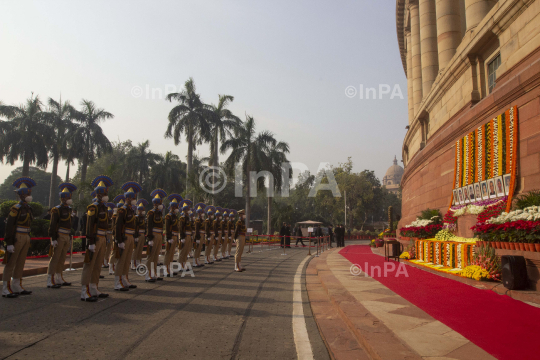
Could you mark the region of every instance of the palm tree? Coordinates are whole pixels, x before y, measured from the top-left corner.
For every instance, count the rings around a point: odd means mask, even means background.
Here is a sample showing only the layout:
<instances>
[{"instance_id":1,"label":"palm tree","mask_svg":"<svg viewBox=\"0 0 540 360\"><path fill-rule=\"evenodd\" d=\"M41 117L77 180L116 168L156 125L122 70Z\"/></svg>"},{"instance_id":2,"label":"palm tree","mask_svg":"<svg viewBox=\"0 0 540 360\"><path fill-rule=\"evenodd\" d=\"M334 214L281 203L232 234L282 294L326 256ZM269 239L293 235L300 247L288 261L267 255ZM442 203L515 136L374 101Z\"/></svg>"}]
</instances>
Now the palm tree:
<instances>
[{"instance_id":1,"label":"palm tree","mask_svg":"<svg viewBox=\"0 0 540 360\"><path fill-rule=\"evenodd\" d=\"M196 93L196 88L193 79L189 78L184 85L184 89L178 93L171 93L166 96L168 101L176 100L179 104L172 108L168 116L169 123L165 134L165 138L173 138L175 145L179 145L181 135L184 134L188 144L187 163L187 177L192 176L193 152L196 148L196 145L205 142L210 141L210 134L212 113L209 106L203 103L200 98L200 95ZM186 177L186 196L188 196L189 189L188 186L189 182Z\"/></svg>"},{"instance_id":2,"label":"palm tree","mask_svg":"<svg viewBox=\"0 0 540 360\"><path fill-rule=\"evenodd\" d=\"M241 163L242 169L245 176L246 200L246 226L249 226L251 207L251 172L263 170L267 160L266 154L269 148L277 142L268 130L255 135L255 121L253 117L246 115L246 121L242 123L240 127L235 130L234 136L223 143L220 150L222 154L229 150L233 150L225 162L225 167L229 173L232 173L236 164Z\"/></svg>"},{"instance_id":3,"label":"palm tree","mask_svg":"<svg viewBox=\"0 0 540 360\"><path fill-rule=\"evenodd\" d=\"M272 175L274 180L272 184L269 183L269 186L273 186L275 190L276 189L280 189L283 185L282 170L282 163L287 162L287 158L286 154L290 152L288 143L279 141L281 142L274 143L268 148L267 157L268 164L267 165L267 169ZM267 207L268 211L267 220L268 234L272 234L272 220L271 222L272 214L272 205L273 197L269 196L267 197L268 205Z\"/></svg>"},{"instance_id":4,"label":"palm tree","mask_svg":"<svg viewBox=\"0 0 540 360\"><path fill-rule=\"evenodd\" d=\"M49 151L50 157L53 161L53 166L51 176L51 181L49 197L49 208L53 207L55 202L57 190L57 181L58 165L61 157L68 152L69 140L70 134L72 130L72 117L74 113L73 109L69 102L62 103L61 97L59 103L50 97L48 101L49 106L49 110L44 116L45 122L51 127L53 137L48 139Z\"/></svg>"},{"instance_id":5,"label":"palm tree","mask_svg":"<svg viewBox=\"0 0 540 360\"><path fill-rule=\"evenodd\" d=\"M82 141L82 145L81 184L86 182L87 169L89 164L93 163L95 158L112 151L112 146L110 142L103 132L100 123L108 119L114 118L114 115L102 109L97 108L93 102L88 100L83 99L81 103L82 107L81 111L74 111L74 118L80 125L75 131L74 136ZM81 191L78 195L81 196Z\"/></svg>"},{"instance_id":6,"label":"palm tree","mask_svg":"<svg viewBox=\"0 0 540 360\"><path fill-rule=\"evenodd\" d=\"M48 153L46 140L52 136L50 127L45 123L42 108L42 104L38 96L32 96L27 100L25 105L16 106L0 105L0 115L5 117L10 121L0 121L0 160L8 163L12 165L19 160L23 161L22 176L29 176L29 166L35 163L35 165L44 169L48 166Z\"/></svg>"},{"instance_id":7,"label":"palm tree","mask_svg":"<svg viewBox=\"0 0 540 360\"><path fill-rule=\"evenodd\" d=\"M84 152L84 144L82 131L78 130L81 126L80 124L72 122L70 128L68 136L66 136L66 146L62 155L62 157L65 161L67 167L66 170L65 182L68 182L70 178L70 167L74 164L76 159L82 159Z\"/></svg>"},{"instance_id":8,"label":"palm tree","mask_svg":"<svg viewBox=\"0 0 540 360\"><path fill-rule=\"evenodd\" d=\"M151 181L152 187L164 188L171 192L181 193L183 189L180 179L185 177L186 174L185 169L186 165L180 161L179 157L168 150L165 156L158 155L157 163L152 167L151 174Z\"/></svg>"},{"instance_id":9,"label":"palm tree","mask_svg":"<svg viewBox=\"0 0 540 360\"><path fill-rule=\"evenodd\" d=\"M234 100L234 97L229 95L219 95L219 101L217 106L211 104L211 108L214 116L212 118L212 137L210 145L210 166L219 166L219 157L218 153L221 137L221 143L232 136L233 131L241 125L242 121L227 108L228 104Z\"/></svg>"},{"instance_id":10,"label":"palm tree","mask_svg":"<svg viewBox=\"0 0 540 360\"><path fill-rule=\"evenodd\" d=\"M147 140L142 143L139 143L136 147L132 148L128 155L127 160L128 169L129 169L134 173L130 174L134 177L138 176L138 180L139 184L143 185L143 178L147 179L149 177L151 168L154 166L159 159L157 154L154 153L149 150L149 140Z\"/></svg>"}]
</instances>

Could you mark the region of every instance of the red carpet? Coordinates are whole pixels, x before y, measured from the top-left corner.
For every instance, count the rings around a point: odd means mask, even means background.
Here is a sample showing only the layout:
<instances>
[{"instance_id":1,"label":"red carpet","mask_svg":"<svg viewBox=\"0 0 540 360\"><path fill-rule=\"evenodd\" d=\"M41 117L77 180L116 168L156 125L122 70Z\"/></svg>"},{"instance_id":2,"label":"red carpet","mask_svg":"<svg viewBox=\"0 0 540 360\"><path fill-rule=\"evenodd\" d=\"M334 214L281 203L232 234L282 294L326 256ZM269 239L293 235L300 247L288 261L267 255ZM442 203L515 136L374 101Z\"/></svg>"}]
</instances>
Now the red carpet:
<instances>
[{"instance_id":1,"label":"red carpet","mask_svg":"<svg viewBox=\"0 0 540 360\"><path fill-rule=\"evenodd\" d=\"M396 277L397 270L385 277L375 272L372 277L397 294L423 310L434 318L461 334L475 344L498 359L540 359L540 309L506 296L499 295L490 290L483 290L412 267L407 264L406 268L408 277L402 274ZM352 263L360 266L363 271L366 263L370 266L379 266L384 270L384 257L372 253L369 246L353 245L340 250L340 254Z\"/></svg>"}]
</instances>

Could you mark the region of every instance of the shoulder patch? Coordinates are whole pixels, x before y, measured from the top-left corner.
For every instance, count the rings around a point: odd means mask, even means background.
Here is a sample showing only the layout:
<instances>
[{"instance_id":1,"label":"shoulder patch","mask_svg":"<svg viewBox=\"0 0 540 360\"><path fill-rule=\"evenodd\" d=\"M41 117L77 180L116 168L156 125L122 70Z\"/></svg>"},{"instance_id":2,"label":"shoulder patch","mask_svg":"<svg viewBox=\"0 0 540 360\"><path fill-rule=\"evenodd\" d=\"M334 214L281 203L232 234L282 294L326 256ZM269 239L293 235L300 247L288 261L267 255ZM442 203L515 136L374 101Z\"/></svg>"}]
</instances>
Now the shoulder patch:
<instances>
[{"instance_id":1,"label":"shoulder patch","mask_svg":"<svg viewBox=\"0 0 540 360\"><path fill-rule=\"evenodd\" d=\"M13 217L16 217L18 214L18 209L14 207L12 207L10 212L9 215Z\"/></svg>"}]
</instances>

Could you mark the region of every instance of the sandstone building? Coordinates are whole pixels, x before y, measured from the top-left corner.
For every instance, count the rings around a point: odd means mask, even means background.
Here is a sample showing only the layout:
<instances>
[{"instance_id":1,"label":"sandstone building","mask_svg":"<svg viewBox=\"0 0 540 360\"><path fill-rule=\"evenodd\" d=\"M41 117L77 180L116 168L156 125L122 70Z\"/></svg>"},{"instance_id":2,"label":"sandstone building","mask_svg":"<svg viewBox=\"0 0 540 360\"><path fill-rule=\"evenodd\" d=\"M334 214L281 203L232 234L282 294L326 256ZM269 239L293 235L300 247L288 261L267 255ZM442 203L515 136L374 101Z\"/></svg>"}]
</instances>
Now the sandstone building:
<instances>
[{"instance_id":1,"label":"sandstone building","mask_svg":"<svg viewBox=\"0 0 540 360\"><path fill-rule=\"evenodd\" d=\"M399 193L401 188L400 186L404 170L398 163L397 158L395 158L391 167L387 171L383 179L383 186L390 192L395 194Z\"/></svg>"},{"instance_id":2,"label":"sandstone building","mask_svg":"<svg viewBox=\"0 0 540 360\"><path fill-rule=\"evenodd\" d=\"M511 107L517 106L519 130L516 184L516 194L540 187L540 0L397 0L396 20L399 49L408 84L408 131L403 142L402 155L405 167L402 182L402 218L400 226L410 223L424 208L439 208L444 215L449 205L452 194L457 140Z\"/></svg>"}]
</instances>

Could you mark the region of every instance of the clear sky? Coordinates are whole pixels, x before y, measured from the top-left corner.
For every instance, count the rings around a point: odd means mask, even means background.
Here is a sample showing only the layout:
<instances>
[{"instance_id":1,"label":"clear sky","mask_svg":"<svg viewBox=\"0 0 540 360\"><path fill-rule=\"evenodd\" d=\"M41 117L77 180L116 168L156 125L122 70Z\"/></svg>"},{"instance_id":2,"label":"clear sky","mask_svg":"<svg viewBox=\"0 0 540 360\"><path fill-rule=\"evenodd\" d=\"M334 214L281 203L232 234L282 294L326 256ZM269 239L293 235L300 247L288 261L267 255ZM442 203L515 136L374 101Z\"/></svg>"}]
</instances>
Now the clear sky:
<instances>
[{"instance_id":1,"label":"clear sky","mask_svg":"<svg viewBox=\"0 0 540 360\"><path fill-rule=\"evenodd\" d=\"M175 147L172 139L164 139L168 112L174 106L158 94L179 89L188 77L193 77L203 100L208 103L217 103L218 94L228 94L236 97L230 109L244 120L244 113L254 116L260 130L271 130L278 140L289 142L291 148L290 161L305 163L313 173L320 162L339 163L352 156L355 172L371 168L381 180L396 154L401 161L401 148L407 122L407 85L398 50L395 20L395 0L277 0L117 1L1 1L0 9L0 101L9 104L22 104L34 91L44 102L50 97L69 100L78 107L81 99L89 99L116 116L102 125L106 134L112 141L130 139L135 143L149 139L152 151L162 153L171 150L185 160L187 146L184 142ZM382 100L360 99L360 84L378 89L380 84L400 87L404 98L385 93ZM8 175L14 167L0 163L0 182ZM198 148L200 157L208 155L208 145ZM66 168L62 165L58 171L63 176Z\"/></svg>"}]
</instances>

